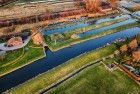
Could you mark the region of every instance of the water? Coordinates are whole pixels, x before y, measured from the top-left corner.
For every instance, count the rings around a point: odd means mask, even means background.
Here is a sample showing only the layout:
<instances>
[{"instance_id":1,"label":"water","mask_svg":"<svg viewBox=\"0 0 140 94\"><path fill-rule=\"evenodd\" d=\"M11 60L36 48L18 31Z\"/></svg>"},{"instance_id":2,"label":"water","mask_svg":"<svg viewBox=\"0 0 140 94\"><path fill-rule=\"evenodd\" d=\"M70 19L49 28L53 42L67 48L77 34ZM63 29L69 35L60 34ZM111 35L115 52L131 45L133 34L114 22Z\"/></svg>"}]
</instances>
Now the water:
<instances>
[{"instance_id":1,"label":"water","mask_svg":"<svg viewBox=\"0 0 140 94\"><path fill-rule=\"evenodd\" d=\"M102 32L109 29L116 28L116 27L128 24L135 22L137 21L134 19L128 19L128 20L121 22L111 25L100 28L87 31L88 32L80 33L79 36L82 37L87 36L98 33L98 32Z\"/></svg>"},{"instance_id":2,"label":"water","mask_svg":"<svg viewBox=\"0 0 140 94\"><path fill-rule=\"evenodd\" d=\"M92 24L92 25L95 24L101 23L104 22L113 20L126 17L128 18L132 18L128 15L121 15L119 16L113 17L103 18L98 20L94 20L94 19L90 21L86 22L80 22L76 24L73 23L72 25L65 27L63 26L59 28L55 28L55 26L53 29L45 28L43 30L44 35L47 35L59 32L63 32L74 29L82 27L85 27ZM129 20L133 21L136 19L131 19Z\"/></svg>"},{"instance_id":3,"label":"water","mask_svg":"<svg viewBox=\"0 0 140 94\"><path fill-rule=\"evenodd\" d=\"M104 37L90 40L83 43L77 44L67 48L65 48L61 50L54 52L49 51L51 50L46 50L46 52L47 56L42 59L39 60L34 62L35 63L29 64L29 65L15 71L5 76L0 78L0 92L4 91L24 82L36 76L41 73L45 72L67 61L70 59L75 57L81 54L95 49L103 46L107 44L108 43L112 42L119 38L124 38L133 36L139 33L140 33L140 28L136 27L135 28L124 30L120 32L115 33L110 35L108 35Z\"/></svg>"},{"instance_id":4,"label":"water","mask_svg":"<svg viewBox=\"0 0 140 94\"><path fill-rule=\"evenodd\" d=\"M0 78L0 92L2 92L13 87L18 85L34 77L55 67L69 60L70 59L75 57L81 54L95 49L103 46L114 41L119 38L124 38L133 36L139 33L140 33L140 28L136 27L135 28L124 30L120 32L119 32L109 35L99 38L90 40L85 42L74 45L71 46L55 52L51 52L50 50L46 50L46 52L47 56L39 60L35 61L35 62L24 67L15 71ZM70 29L76 28L78 28L73 25L71 27L61 28L61 30L59 31L59 29L54 29L53 33L57 32L63 32ZM119 18L124 16L116 16L118 17L108 18L107 18L95 21L95 23L93 21L93 24L99 23L110 19L110 20ZM81 26L91 24L91 21L89 24L89 22L87 23L81 23L77 24L77 26ZM51 32L51 31L46 30L48 31L43 31L45 32L51 33ZM130 18L131 21L128 21L128 23L132 21ZM106 28L108 27L104 27L102 28ZM120 22L118 25L121 24ZM122 22L125 23L127 22ZM48 33L44 33L46 34ZM125 16L126 18L126 15Z\"/></svg>"},{"instance_id":5,"label":"water","mask_svg":"<svg viewBox=\"0 0 140 94\"><path fill-rule=\"evenodd\" d=\"M81 24L76 24L74 25L61 28L52 29L48 30L44 30L43 33L44 31L44 35L52 34L58 32L65 32L67 30L71 30L77 28L88 26L88 23L79 23Z\"/></svg>"},{"instance_id":6,"label":"water","mask_svg":"<svg viewBox=\"0 0 140 94\"><path fill-rule=\"evenodd\" d=\"M127 18L131 18L131 16L129 15L118 15L120 16L109 17L98 20L97 23L99 23L107 21L111 21L113 19L117 19L127 17Z\"/></svg>"}]
</instances>

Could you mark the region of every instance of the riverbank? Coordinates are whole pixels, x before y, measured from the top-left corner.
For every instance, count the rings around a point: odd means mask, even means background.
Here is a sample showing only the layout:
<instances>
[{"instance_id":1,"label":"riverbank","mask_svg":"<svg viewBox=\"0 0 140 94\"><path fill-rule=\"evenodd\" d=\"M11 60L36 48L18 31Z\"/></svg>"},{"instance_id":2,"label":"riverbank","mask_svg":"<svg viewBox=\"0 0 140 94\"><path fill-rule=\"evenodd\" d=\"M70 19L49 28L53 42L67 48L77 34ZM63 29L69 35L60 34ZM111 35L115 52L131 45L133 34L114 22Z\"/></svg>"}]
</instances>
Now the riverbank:
<instances>
[{"instance_id":1,"label":"riverbank","mask_svg":"<svg viewBox=\"0 0 140 94\"><path fill-rule=\"evenodd\" d=\"M28 46L25 46L25 47L18 50L8 52L8 53L2 61L2 63L0 67L0 77L12 72L18 69L31 63L35 61L44 57L45 57L46 53L45 55L44 48L40 46L36 46L35 48L35 44L34 46L31 42L26 45Z\"/></svg>"},{"instance_id":2,"label":"riverbank","mask_svg":"<svg viewBox=\"0 0 140 94\"><path fill-rule=\"evenodd\" d=\"M8 91L7 92L7 93L14 94L27 94L38 93L47 88L49 88L49 86L55 83L59 80L61 80L66 76L78 69L79 69L83 66L89 63L90 62L92 62L107 56L111 54L117 49L116 44L112 44L108 46L105 46L107 47L97 49L87 53L85 53L77 57L70 60L63 64L59 65L59 66L52 69L40 75L39 75L32 79L20 85L17 85L19 86L13 88Z\"/></svg>"},{"instance_id":3,"label":"riverbank","mask_svg":"<svg viewBox=\"0 0 140 94\"><path fill-rule=\"evenodd\" d=\"M50 24L50 27L49 25L44 27L43 29L51 30L55 28L56 29L57 27L57 29L65 27L67 27L81 23L85 23L99 20L101 19L111 17L109 18L113 17L118 16L121 14L119 13L115 13L117 14L108 15L108 16L94 17L88 18L90 17L84 17L84 19L82 19L82 16L80 19L76 19L72 21L61 22L54 24Z\"/></svg>"},{"instance_id":4,"label":"riverbank","mask_svg":"<svg viewBox=\"0 0 140 94\"><path fill-rule=\"evenodd\" d=\"M112 91L115 94L121 94L121 92L123 92L127 94L129 93L136 94L140 91L140 87L138 82L133 79L132 79L130 75L128 76L120 67L120 63L118 66L118 63L116 61L116 57L117 55L117 58L120 53L117 52L120 50L116 51L115 52L115 53L111 55L105 59L105 58L101 61L103 61L103 65L99 64L104 67L101 68L101 70L95 71L94 72L92 69L94 69L100 66L98 66L92 65L87 67L89 68L84 69L75 75L74 75L68 79L67 79L61 83L61 82L54 86L53 88L49 89L40 94L67 94L66 92L70 93L70 94L74 92L77 94L82 93L80 92L85 92L85 94L91 94L95 92L98 94L96 91L104 92L106 94L110 93L111 94L112 94ZM91 70L92 70L92 72L91 73L89 76L86 75L90 73L86 73L82 74L87 70ZM129 43L134 40L133 39L131 40L126 42L126 44L130 44ZM102 72L104 72L106 71L109 73L103 73L102 75ZM99 88L98 90L94 90L96 89L93 87ZM85 84L85 79L89 79L86 82ZM98 87L99 83L101 86L102 87ZM91 93L87 91L92 91L92 93ZM110 64L113 65L111 68ZM113 75L111 76L107 74L109 74ZM98 82L96 84L96 81L100 81ZM127 85L130 84L131 84L131 86ZM120 46L124 44L119 45ZM118 62L121 63L121 61ZM80 76L80 77L77 76L81 75ZM117 70L117 74L116 72ZM78 91L77 89L78 87ZM121 54L122 56L122 53ZM126 55L125 56L126 58ZM104 65L106 66L103 66ZM94 73L95 72L95 75ZM113 80L112 78L113 77ZM87 83L89 84L86 84ZM124 86L126 87L123 87ZM45 92L47 93L44 93Z\"/></svg>"},{"instance_id":5,"label":"riverbank","mask_svg":"<svg viewBox=\"0 0 140 94\"><path fill-rule=\"evenodd\" d=\"M90 30L99 28L103 27L117 23L128 20L128 18L121 18L119 19L114 20L103 22L98 24L94 24L86 27L78 28L70 31L66 31L65 33L67 36L71 36L73 34L78 34L86 32Z\"/></svg>"},{"instance_id":6,"label":"riverbank","mask_svg":"<svg viewBox=\"0 0 140 94\"><path fill-rule=\"evenodd\" d=\"M111 29L96 33L97 34L94 34L87 36L74 39L72 38L67 39L56 43L56 41L51 41L49 36L45 36L46 40L46 43L48 47L49 47L51 51L57 51L66 47L68 47L72 45L80 43L88 40L97 38L102 37L106 35L107 35L121 31L127 29L135 27L139 25L139 24L135 22L133 23L132 23L116 27ZM84 32L88 30L85 29L81 32L85 31ZM67 35L67 33L65 34L64 32L64 35Z\"/></svg>"}]
</instances>

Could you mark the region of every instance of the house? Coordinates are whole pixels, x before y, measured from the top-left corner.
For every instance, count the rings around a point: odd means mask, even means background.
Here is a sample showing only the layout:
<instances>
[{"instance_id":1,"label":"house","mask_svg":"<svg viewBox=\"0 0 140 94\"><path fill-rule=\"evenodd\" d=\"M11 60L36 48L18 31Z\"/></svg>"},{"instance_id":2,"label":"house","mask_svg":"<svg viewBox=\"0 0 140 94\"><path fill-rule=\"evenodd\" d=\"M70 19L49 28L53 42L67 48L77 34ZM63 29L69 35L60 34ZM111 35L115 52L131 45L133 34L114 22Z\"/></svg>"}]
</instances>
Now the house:
<instances>
[{"instance_id":1,"label":"house","mask_svg":"<svg viewBox=\"0 0 140 94\"><path fill-rule=\"evenodd\" d=\"M7 45L8 46L15 46L23 44L23 41L21 37L12 37L12 38L8 40Z\"/></svg>"}]
</instances>

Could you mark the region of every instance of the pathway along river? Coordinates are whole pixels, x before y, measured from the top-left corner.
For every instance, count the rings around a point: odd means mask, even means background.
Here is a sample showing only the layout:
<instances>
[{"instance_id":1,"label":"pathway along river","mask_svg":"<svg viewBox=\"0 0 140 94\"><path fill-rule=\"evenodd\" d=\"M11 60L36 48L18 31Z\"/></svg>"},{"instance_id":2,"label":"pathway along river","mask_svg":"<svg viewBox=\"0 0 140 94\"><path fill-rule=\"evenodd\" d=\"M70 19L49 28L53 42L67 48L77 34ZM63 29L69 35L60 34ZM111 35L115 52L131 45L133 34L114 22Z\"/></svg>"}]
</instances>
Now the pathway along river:
<instances>
[{"instance_id":1,"label":"pathway along river","mask_svg":"<svg viewBox=\"0 0 140 94\"><path fill-rule=\"evenodd\" d=\"M120 32L105 36L100 38L94 39L81 43L74 45L70 46L72 47L65 48L61 50L54 52L49 51L51 50L46 50L46 52L47 56L42 59L41 59L22 68L15 71L0 78L0 92L2 92L13 87L23 83L24 82L34 77L55 67L81 54L95 49L103 46L114 41L119 38L122 38L131 37L139 33L140 33L140 28L136 27L134 28L128 29Z\"/></svg>"}]
</instances>

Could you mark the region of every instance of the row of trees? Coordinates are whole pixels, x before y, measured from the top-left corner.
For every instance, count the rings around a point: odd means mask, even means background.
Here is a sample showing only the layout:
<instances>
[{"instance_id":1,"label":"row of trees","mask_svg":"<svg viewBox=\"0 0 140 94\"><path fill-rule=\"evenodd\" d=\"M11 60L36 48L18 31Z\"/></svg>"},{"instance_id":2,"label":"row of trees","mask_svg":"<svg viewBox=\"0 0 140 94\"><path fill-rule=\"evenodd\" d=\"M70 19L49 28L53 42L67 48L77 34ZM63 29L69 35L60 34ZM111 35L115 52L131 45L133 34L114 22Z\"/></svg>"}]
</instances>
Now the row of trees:
<instances>
[{"instance_id":1,"label":"row of trees","mask_svg":"<svg viewBox=\"0 0 140 94\"><path fill-rule=\"evenodd\" d=\"M138 36L140 35L136 36L136 38L132 40L129 44L126 44L120 47L121 55L122 55L123 63L125 62L126 63L130 63L134 64L134 62L139 62L140 60L140 51L139 47L140 43L139 45L140 41L140 36Z\"/></svg>"},{"instance_id":2,"label":"row of trees","mask_svg":"<svg viewBox=\"0 0 140 94\"><path fill-rule=\"evenodd\" d=\"M47 13L39 15L36 15L28 17L18 18L6 20L1 20L0 23L0 27L4 27L9 26L16 25L20 24L33 23L41 21L50 20L62 17L66 17L80 14L87 12L83 9L78 9L80 10L72 10L66 11L55 13Z\"/></svg>"}]
</instances>

